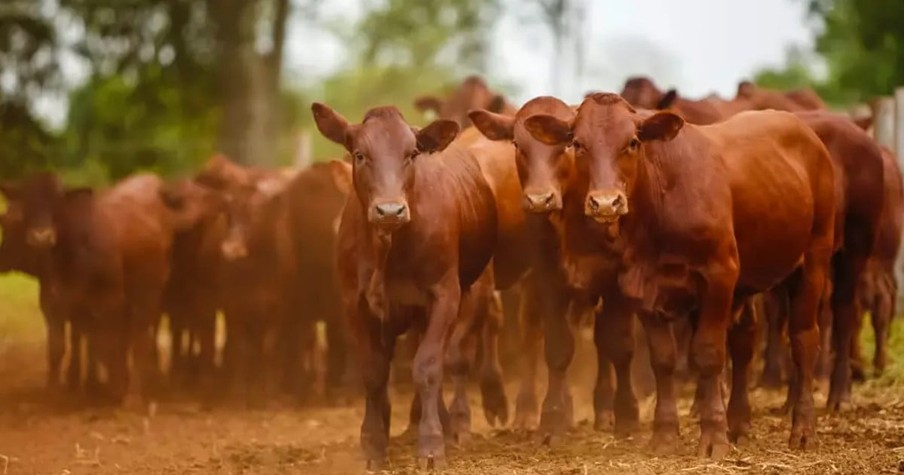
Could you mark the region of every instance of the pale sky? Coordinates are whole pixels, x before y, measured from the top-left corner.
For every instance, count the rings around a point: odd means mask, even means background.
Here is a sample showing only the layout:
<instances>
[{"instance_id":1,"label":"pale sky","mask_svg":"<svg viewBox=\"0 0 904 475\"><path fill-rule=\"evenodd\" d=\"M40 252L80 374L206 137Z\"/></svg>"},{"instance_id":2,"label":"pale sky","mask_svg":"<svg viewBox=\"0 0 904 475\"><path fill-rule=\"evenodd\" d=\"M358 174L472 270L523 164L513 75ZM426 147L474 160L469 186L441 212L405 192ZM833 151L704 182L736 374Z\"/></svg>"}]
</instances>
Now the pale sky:
<instances>
[{"instance_id":1,"label":"pale sky","mask_svg":"<svg viewBox=\"0 0 904 475\"><path fill-rule=\"evenodd\" d=\"M555 94L568 101L578 100L588 89L619 91L626 77L637 74L652 75L662 87L676 87L686 97L702 96L714 91L732 98L738 81L762 67L782 65L788 46L810 47L813 34L805 23L805 2L797 0L587 0L589 10L585 16L586 70L582 82L567 84L562 91L553 91L550 73L552 61L551 39L544 27L526 24L523 12L508 9L499 20L494 35L490 76L504 79L519 89L514 101L520 103L538 95ZM338 68L345 58L345 47L340 40L311 24L299 15L295 15L290 25L285 62L287 79L291 82L313 82ZM320 13L334 25L347 25L351 33L356 18L361 17L363 0L329 0L320 7ZM39 111L55 125L60 125L65 117L65 98L47 98L38 104ZM77 84L84 78L84 69L70 58L62 64L69 84ZM524 0L505 0L509 6Z\"/></svg>"},{"instance_id":2,"label":"pale sky","mask_svg":"<svg viewBox=\"0 0 904 475\"><path fill-rule=\"evenodd\" d=\"M589 89L619 91L626 77L636 74L651 74L663 87L672 86L688 97L702 96L714 91L733 98L738 80L749 77L759 68L783 64L787 47L794 46L809 48L812 43L812 33L806 23L805 2L797 0L602 0L587 0L589 10L585 27L587 70L582 84L576 84L558 94L569 100L577 100ZM548 34L544 27L525 25L523 14L509 10L503 14L495 33L491 74L518 85L520 94L513 99L521 102L541 94L552 94L550 76L552 49ZM288 47L287 65L290 71L307 72L307 76L327 73L342 62L343 48L340 42L324 34L313 32L296 20ZM350 28L362 11L361 0L331 0L322 10L325 16L332 18L346 18ZM520 0L507 0L508 5L517 4Z\"/></svg>"}]
</instances>

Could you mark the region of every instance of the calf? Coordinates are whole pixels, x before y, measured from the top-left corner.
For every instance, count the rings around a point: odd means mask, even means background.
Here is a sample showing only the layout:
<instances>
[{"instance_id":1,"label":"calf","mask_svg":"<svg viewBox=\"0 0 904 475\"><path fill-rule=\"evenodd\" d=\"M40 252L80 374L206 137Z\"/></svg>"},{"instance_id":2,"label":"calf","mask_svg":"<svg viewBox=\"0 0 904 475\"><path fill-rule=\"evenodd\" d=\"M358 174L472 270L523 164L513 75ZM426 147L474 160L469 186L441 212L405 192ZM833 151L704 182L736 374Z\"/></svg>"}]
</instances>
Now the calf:
<instances>
[{"instance_id":1,"label":"calf","mask_svg":"<svg viewBox=\"0 0 904 475\"><path fill-rule=\"evenodd\" d=\"M49 173L42 173L29 178L20 188L27 243L49 260L48 277L51 286L60 290L57 309L87 316L93 341L108 372L110 395L115 402L137 402L139 396L148 399L151 380L157 371L153 347L155 341L152 332L160 313L161 296L169 271L169 256L174 223L158 196L161 184L159 179L150 175L138 175L124 180L106 192L96 193L89 189L64 189L56 177ZM128 376L127 353L131 349L135 369Z\"/></svg>"},{"instance_id":2,"label":"calf","mask_svg":"<svg viewBox=\"0 0 904 475\"><path fill-rule=\"evenodd\" d=\"M183 223L180 227L181 231L175 234L171 256L171 275L164 292L163 310L169 315L172 338L171 359L171 377L180 383L199 380L204 397L209 399L212 395L215 366L215 347L216 313L220 308L219 278L221 261L220 244L226 232L224 217L220 214L221 204L216 196L205 188L189 179L183 179L165 185L160 194L163 201Z\"/></svg>"},{"instance_id":3,"label":"calf","mask_svg":"<svg viewBox=\"0 0 904 475\"><path fill-rule=\"evenodd\" d=\"M875 348L873 367L878 374L884 370L887 361L886 348L888 336L888 327L895 314L896 297L898 286L894 267L897 260L901 240L902 220L904 220L904 192L902 192L902 178L895 155L885 147L881 147L884 167L884 204L874 247L858 289L861 306L869 311L875 336ZM862 377L863 365L859 347L859 329L863 319L857 318L852 343L852 369Z\"/></svg>"},{"instance_id":4,"label":"calf","mask_svg":"<svg viewBox=\"0 0 904 475\"><path fill-rule=\"evenodd\" d=\"M601 238L614 239L622 245L618 282L623 294L638 301L646 323L667 315L687 314L696 323L691 352L698 369L701 394L699 455L724 456L729 448L726 428L736 437L747 429L750 409L745 395L733 391L726 416L719 383L732 316L750 296L777 285L787 285L792 296L792 345L798 380L790 442L793 447L804 447L815 434L812 389L813 369L818 350L817 310L827 276L833 244L834 218L833 171L828 153L817 136L792 114L773 112L746 113L707 128L688 125L673 112L639 113L616 94L596 94L584 100L572 121L541 114L525 120L525 127L537 139L549 145L571 144L575 152L578 173L588 184L582 212L593 221ZM674 345L651 345L653 364L664 367L657 372L657 403L654 444L673 442L678 428L669 366L674 364ZM743 371L749 362L750 353L739 351L734 366Z\"/></svg>"},{"instance_id":5,"label":"calf","mask_svg":"<svg viewBox=\"0 0 904 475\"><path fill-rule=\"evenodd\" d=\"M319 131L327 138L345 147L352 157L354 197L346 204L340 224L338 261L343 301L357 347L367 402L360 440L370 467L380 466L385 458L389 429L388 371L397 335L413 322L425 329L413 363L413 378L422 404L418 451L420 463L441 462L444 457L441 388L446 343L475 282L483 274L498 245L499 218L493 190L472 153L460 145L446 149L460 131L457 123L441 119L420 130L412 129L394 107L370 109L362 123L353 125L325 105L315 103L312 109ZM448 362L452 371L462 369L453 359ZM460 342L450 341L449 348L456 348ZM509 276L496 274L504 281Z\"/></svg>"},{"instance_id":6,"label":"calf","mask_svg":"<svg viewBox=\"0 0 904 475\"><path fill-rule=\"evenodd\" d=\"M563 203L566 198L573 199L576 193L575 184L574 154L564 144L548 145L534 139L525 128L524 123L527 118L537 114L547 114L568 121L575 115L571 107L552 97L539 97L529 101L511 117L484 110L475 110L470 113L471 121L490 140L512 142L516 147L515 160L523 191L521 199L522 206L530 215L528 221L532 227L531 236L550 260L561 260L561 230ZM604 300L604 313L598 314L594 334L598 358L598 375L594 392L595 428L606 429L615 424L618 432L627 434L637 425L638 409L631 382L631 364L634 344L631 332L633 315L611 280L602 284L602 288L572 290L571 305L580 312L590 310L601 295ZM533 397L532 381L524 380L519 400ZM614 362L617 378L617 392L609 379ZM550 272L546 280L566 278L562 271ZM608 260L613 263L618 262L614 251ZM531 308L537 304L529 300L524 307ZM607 273L614 276L614 267Z\"/></svg>"},{"instance_id":7,"label":"calf","mask_svg":"<svg viewBox=\"0 0 904 475\"><path fill-rule=\"evenodd\" d=\"M0 219L3 237L0 247L0 272L18 271L37 279L39 284L39 301L47 332L47 388L54 391L60 384L62 360L66 351L65 338L65 326L68 320L70 324L70 356L65 380L70 390L75 390L80 386L81 368L81 345L84 333L83 319L56 308L59 290L51 285L49 259L28 245L19 186L11 183L0 185L0 189L6 201L6 211ZM96 367L92 359L88 366L88 386L91 391L96 390L97 380Z\"/></svg>"},{"instance_id":8,"label":"calf","mask_svg":"<svg viewBox=\"0 0 904 475\"><path fill-rule=\"evenodd\" d=\"M345 356L347 349L345 326L340 317L340 304L338 278L335 266L335 241L340 213L351 186L351 170L325 163L315 164L300 171L283 174L273 174L273 177L284 175L286 181L276 189L271 189L273 206L281 208L280 214L285 221L280 232L284 232L291 250L292 266L290 293L285 296L289 310L281 336L283 380L292 391L301 395L307 389L302 378L298 378L299 364L303 358L298 350L313 348L297 340L312 337L314 322L323 321L326 325L328 351L327 360L327 391L338 391L349 383L348 367ZM195 179L219 191L234 201L239 199L244 187L267 176L266 171L241 167L221 157L210 161ZM244 227L245 235L252 230L248 227Z\"/></svg>"}]
</instances>

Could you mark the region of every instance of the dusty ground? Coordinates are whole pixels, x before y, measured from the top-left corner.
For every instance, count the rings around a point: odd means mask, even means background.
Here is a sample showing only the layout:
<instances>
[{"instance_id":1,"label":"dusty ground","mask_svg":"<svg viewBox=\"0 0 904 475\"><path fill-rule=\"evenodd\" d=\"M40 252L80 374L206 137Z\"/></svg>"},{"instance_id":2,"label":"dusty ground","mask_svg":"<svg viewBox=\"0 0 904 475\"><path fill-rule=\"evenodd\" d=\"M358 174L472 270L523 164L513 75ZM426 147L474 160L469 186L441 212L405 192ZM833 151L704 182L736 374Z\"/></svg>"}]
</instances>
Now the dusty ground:
<instances>
[{"instance_id":1,"label":"dusty ground","mask_svg":"<svg viewBox=\"0 0 904 475\"><path fill-rule=\"evenodd\" d=\"M88 409L64 394L48 395L43 389L43 346L40 342L6 343L0 346L0 474L212 473L239 474L321 473L326 474L361 473L363 467L357 446L357 435L363 409L360 401L346 407L295 408L285 405L261 411L228 410L200 411L194 403L164 402L152 418L117 410ZM588 389L575 384L577 429L558 448L537 447L529 434L490 429L483 420L476 392L472 393L475 435L465 447L450 447L448 473L476 474L715 473L896 473L904 469L904 395L894 378L888 377L859 386L854 394L854 408L836 417L819 417L818 447L803 454L786 450L789 420L770 411L781 403L781 394L756 390L753 395L754 413L754 439L731 453L724 462L715 463L693 456L697 431L690 416L682 418L683 450L680 456L655 458L644 450L649 428L631 439L617 440L610 434L594 432L589 421L592 417ZM389 460L393 473L414 473L414 441L394 439ZM409 394L394 394L393 435L405 429ZM642 419L648 424L654 402L651 397L642 403ZM681 414L688 414L687 397L681 405Z\"/></svg>"}]
</instances>

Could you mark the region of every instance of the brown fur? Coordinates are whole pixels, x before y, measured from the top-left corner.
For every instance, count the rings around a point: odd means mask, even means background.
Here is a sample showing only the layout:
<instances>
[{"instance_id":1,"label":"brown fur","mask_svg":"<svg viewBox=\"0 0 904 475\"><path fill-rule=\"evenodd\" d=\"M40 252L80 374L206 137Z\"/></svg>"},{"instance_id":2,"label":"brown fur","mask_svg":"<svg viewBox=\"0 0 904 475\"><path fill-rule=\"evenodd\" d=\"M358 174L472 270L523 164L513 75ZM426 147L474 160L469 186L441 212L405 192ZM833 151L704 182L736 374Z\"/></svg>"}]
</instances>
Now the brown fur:
<instances>
[{"instance_id":1,"label":"brown fur","mask_svg":"<svg viewBox=\"0 0 904 475\"><path fill-rule=\"evenodd\" d=\"M723 123L706 127L687 125L671 113L632 113L627 105L608 96L586 98L573 121L564 123L550 116L534 116L525 124L534 137L548 144L572 143L578 158L578 175L588 182L583 213L598 222L598 232L624 246L619 282L622 293L638 300L648 323L651 315L689 314L697 323L691 353L699 371L702 393L700 454L721 457L728 451L727 428L733 436L743 435L750 423L745 384L732 390L727 427L718 385L732 316L751 295L785 282L796 289L792 330L798 374L803 386L795 406L791 445L804 446L814 433L812 370L818 347L816 312L827 275L833 241L834 219L833 171L828 153L815 134L798 119L784 112L745 113ZM657 373L657 416L654 446L673 440L677 425L669 366L674 364L674 344L650 342ZM745 371L751 353L733 344L734 371ZM744 383L747 376L739 376L735 382ZM650 330L651 339L661 333Z\"/></svg>"}]
</instances>

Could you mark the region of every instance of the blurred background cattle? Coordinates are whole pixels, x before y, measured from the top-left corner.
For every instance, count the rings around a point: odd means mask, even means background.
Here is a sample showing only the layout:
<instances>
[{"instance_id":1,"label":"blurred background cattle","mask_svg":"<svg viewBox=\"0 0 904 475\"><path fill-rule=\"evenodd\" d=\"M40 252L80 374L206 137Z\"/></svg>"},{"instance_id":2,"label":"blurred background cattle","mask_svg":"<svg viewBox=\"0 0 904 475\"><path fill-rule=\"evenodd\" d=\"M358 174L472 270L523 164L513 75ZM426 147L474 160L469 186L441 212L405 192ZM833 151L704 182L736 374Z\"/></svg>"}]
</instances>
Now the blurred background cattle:
<instances>
[{"instance_id":1,"label":"blurred background cattle","mask_svg":"<svg viewBox=\"0 0 904 475\"><path fill-rule=\"evenodd\" d=\"M819 302L819 341L815 375L833 412L851 401L852 383L880 377L898 358L890 342L898 306L904 194L900 169L904 155L904 8L854 0L770 1L754 14L737 2L716 16L754 15L722 43L686 31L707 29L712 5L652 8L641 25L608 25L629 7L585 0L319 1L305 0L136 0L128 2L14 0L0 7L0 359L27 335L40 334L42 378L48 394L84 406L122 406L152 415L158 402L191 401L204 409L365 405L361 438L368 462L383 463L389 388L403 392L410 434L420 433L420 458L442 458L444 444L423 435L442 430L449 439L463 444L471 430L470 385L480 389L479 404L489 425L533 431L538 440L551 446L576 427L573 386L588 394L595 431L634 434L647 396L674 405L673 374L680 383L677 397L693 394L691 412L710 410L720 391L690 384L714 370L698 367L692 354L694 337L705 330L696 318L672 311L666 324L643 319L621 282L598 278L618 271L619 249L601 249L567 211L583 172L565 127L572 127L578 104L607 102L597 91L615 91L640 114L678 115L684 127L722 124L748 111L789 111L818 137L833 162L835 225L829 278ZM786 410L801 399L795 336L800 332L793 282L752 295L732 321L727 344L732 361L718 378L723 399L733 398L732 437L748 435L750 421L748 386L787 390ZM362 147L385 159L410 142L413 148L395 166L409 166L420 154L458 164L406 189L404 199L370 206L374 196L408 172L361 176ZM435 207L437 222L418 221L410 255L390 254L367 229L373 224L408 225L417 197ZM422 304L449 291L457 311L441 329ZM672 421L661 425L659 405L653 445L672 446ZM570 262L567 242L596 251L591 261ZM766 39L757 24L794 14L794 25L779 25ZM407 277L394 284L383 273L409 271L435 286ZM411 257L457 254L461 263ZM611 212L621 216L626 197L613 197ZM349 212L347 205L370 207L377 217ZM437 277L460 273L460 286ZM535 115L546 115L547 123L528 125ZM864 321L872 329L863 348ZM366 286L360 302L349 295Z\"/></svg>"}]
</instances>

